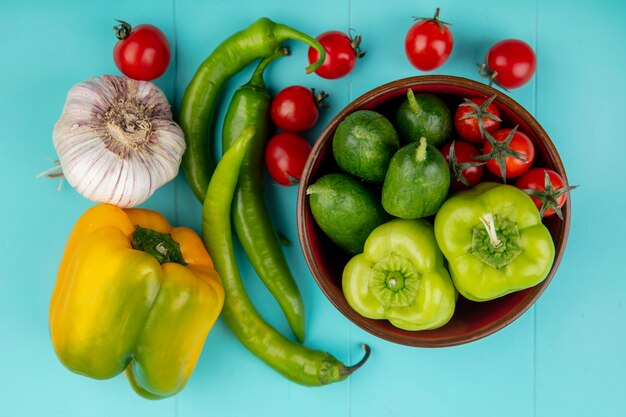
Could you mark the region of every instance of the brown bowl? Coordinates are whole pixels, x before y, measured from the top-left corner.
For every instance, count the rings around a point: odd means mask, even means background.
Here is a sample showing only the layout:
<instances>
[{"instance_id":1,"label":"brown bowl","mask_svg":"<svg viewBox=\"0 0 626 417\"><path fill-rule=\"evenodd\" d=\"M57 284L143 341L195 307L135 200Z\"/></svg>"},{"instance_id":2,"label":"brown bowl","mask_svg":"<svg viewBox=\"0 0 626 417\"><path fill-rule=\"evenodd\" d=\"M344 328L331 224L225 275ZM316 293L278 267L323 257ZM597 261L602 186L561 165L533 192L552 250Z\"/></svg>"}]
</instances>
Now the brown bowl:
<instances>
[{"instance_id":1,"label":"brown bowl","mask_svg":"<svg viewBox=\"0 0 626 417\"><path fill-rule=\"evenodd\" d=\"M519 130L529 136L535 146L535 166L553 169L567 181L565 170L555 146L538 122L523 107L503 93L484 84L460 77L434 75L405 78L378 87L366 93L352 102L336 116L322 132L309 157L300 182L297 200L297 216L299 239L307 263L317 284L325 295L340 312L358 326L372 334L386 340L405 345L420 347L441 347L458 345L474 341L487 336L505 327L524 313L539 297L549 284L557 269L565 249L571 216L568 202L563 208L563 221L556 216L547 217L544 221L555 243L556 256L551 271L543 282L534 287L487 302L471 302L460 296L452 319L444 326L438 329L425 331L407 331L392 326L388 321L368 319L355 312L346 301L342 291L342 271L350 256L338 248L319 228L312 216L306 191L308 186L327 173L340 171L335 162L332 152L332 138L339 123L352 112L363 109L376 110L392 120L394 112L405 97L408 87L414 91L437 94L452 106L461 102L464 97L488 97L497 94L496 103L505 127L519 126Z\"/></svg>"}]
</instances>

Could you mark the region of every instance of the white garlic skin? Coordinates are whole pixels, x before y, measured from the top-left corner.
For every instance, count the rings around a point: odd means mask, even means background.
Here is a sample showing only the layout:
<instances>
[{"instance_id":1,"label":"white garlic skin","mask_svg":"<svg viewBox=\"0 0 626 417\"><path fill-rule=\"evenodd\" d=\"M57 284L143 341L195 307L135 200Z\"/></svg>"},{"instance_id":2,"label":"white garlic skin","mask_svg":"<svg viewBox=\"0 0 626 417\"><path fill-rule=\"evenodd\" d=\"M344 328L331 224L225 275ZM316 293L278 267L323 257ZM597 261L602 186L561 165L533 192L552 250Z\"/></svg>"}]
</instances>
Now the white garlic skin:
<instances>
[{"instance_id":1,"label":"white garlic skin","mask_svg":"<svg viewBox=\"0 0 626 417\"><path fill-rule=\"evenodd\" d=\"M132 80L126 77L103 75L75 85L68 93L62 114L53 131L53 142L65 177L70 185L83 196L93 201L113 204L123 208L138 206L149 198L155 190L176 177L185 148L184 134L178 125L173 121L170 106L163 92L152 82Z\"/></svg>"}]
</instances>

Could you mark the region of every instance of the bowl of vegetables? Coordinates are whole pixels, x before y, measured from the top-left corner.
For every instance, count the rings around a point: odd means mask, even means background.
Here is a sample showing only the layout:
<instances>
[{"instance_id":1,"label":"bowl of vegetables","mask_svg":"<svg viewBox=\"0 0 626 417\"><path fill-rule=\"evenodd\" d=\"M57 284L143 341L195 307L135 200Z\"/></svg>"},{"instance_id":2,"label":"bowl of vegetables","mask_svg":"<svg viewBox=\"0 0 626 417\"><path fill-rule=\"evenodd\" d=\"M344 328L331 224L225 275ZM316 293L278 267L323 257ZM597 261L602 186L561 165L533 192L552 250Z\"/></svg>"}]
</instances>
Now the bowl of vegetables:
<instances>
[{"instance_id":1,"label":"bowl of vegetables","mask_svg":"<svg viewBox=\"0 0 626 417\"><path fill-rule=\"evenodd\" d=\"M562 161L549 136L529 112L501 91L465 78L435 75L405 78L375 88L350 103L324 128L308 159L299 185L297 216L300 243L309 269L322 292L343 315L367 332L391 342L418 347L443 347L469 343L494 333L517 319L538 299L555 274L565 249L571 216L567 198L570 188Z\"/></svg>"}]
</instances>

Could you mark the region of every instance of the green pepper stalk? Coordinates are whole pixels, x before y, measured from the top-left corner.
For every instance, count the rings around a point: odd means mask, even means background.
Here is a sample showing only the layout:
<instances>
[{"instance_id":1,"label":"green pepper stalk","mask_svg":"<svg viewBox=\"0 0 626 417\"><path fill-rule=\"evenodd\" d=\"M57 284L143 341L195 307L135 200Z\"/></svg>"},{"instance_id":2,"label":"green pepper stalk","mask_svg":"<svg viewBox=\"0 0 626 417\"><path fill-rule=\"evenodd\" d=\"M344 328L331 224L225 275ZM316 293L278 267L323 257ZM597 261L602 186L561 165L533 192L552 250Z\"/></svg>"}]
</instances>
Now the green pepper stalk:
<instances>
[{"instance_id":1,"label":"green pepper stalk","mask_svg":"<svg viewBox=\"0 0 626 417\"><path fill-rule=\"evenodd\" d=\"M296 283L292 276L280 246L279 240L266 207L264 199L263 170L264 149L270 131L269 108L271 97L265 86L262 74L270 62L289 53L288 49L280 49L276 54L261 61L247 84L240 87L234 94L225 117L222 133L222 148L225 153L246 127L255 126L256 131L249 149L242 163L232 208L232 216L236 233L249 260L260 278L279 304L285 315L293 333L301 343L305 338L305 323L304 304Z\"/></svg>"},{"instance_id":2,"label":"green pepper stalk","mask_svg":"<svg viewBox=\"0 0 626 417\"><path fill-rule=\"evenodd\" d=\"M161 233L157 231L145 228L137 225L134 233L133 231L131 244L133 249L145 252L153 256L160 264L169 263L176 263L185 266L187 265L180 250L180 245L169 234Z\"/></svg>"},{"instance_id":3,"label":"green pepper stalk","mask_svg":"<svg viewBox=\"0 0 626 417\"><path fill-rule=\"evenodd\" d=\"M241 165L255 134L254 128L246 128L219 162L207 188L207 197L204 202L202 228L203 240L213 260L225 291L225 301L222 316L226 323L243 345L258 357L287 378L297 383L309 386L318 386L343 380L365 363L371 351L367 345L361 345L366 353L359 363L352 366L346 366L329 354L318 350L312 350L288 340L268 324L255 309L245 290L235 259L230 222L230 210L238 179Z\"/></svg>"},{"instance_id":4,"label":"green pepper stalk","mask_svg":"<svg viewBox=\"0 0 626 417\"><path fill-rule=\"evenodd\" d=\"M489 238L489 242L493 249L499 249L503 244L502 240L498 236L495 226L494 218L492 213L487 213L479 218L485 229Z\"/></svg>"},{"instance_id":5,"label":"green pepper stalk","mask_svg":"<svg viewBox=\"0 0 626 417\"><path fill-rule=\"evenodd\" d=\"M263 58L273 55L283 41L292 39L304 42L318 51L320 59L306 68L307 73L313 72L323 64L326 55L323 47L314 38L287 26L275 23L266 18L261 18L247 28L232 35L218 46L200 66L185 91L179 117L180 125L185 135L187 149L183 156L182 165L191 188L198 199L204 201L206 190L214 168L210 150L210 127L218 94L225 82L231 77L257 58Z\"/></svg>"}]
</instances>

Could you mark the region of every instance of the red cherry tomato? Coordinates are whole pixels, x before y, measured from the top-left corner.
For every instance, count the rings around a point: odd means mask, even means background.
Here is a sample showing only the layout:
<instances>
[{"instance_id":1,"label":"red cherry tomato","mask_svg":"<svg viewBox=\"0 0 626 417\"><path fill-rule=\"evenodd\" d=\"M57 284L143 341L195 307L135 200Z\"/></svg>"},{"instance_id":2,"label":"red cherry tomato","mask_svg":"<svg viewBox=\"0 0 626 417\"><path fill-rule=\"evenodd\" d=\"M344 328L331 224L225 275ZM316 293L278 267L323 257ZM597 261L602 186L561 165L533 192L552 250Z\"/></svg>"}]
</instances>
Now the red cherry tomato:
<instances>
[{"instance_id":1,"label":"red cherry tomato","mask_svg":"<svg viewBox=\"0 0 626 417\"><path fill-rule=\"evenodd\" d=\"M480 155L478 149L466 142L458 140L444 145L440 150L449 164L451 169L451 179L450 188L455 191L468 189L474 186L480 182L482 178L484 170L484 161L482 163L473 158ZM451 153L452 144L454 146Z\"/></svg>"},{"instance_id":2,"label":"red cherry tomato","mask_svg":"<svg viewBox=\"0 0 626 417\"><path fill-rule=\"evenodd\" d=\"M506 89L512 89L517 88L525 84L531 79L535 72L536 68L536 57L532 48L526 43L520 40L512 39L507 39L497 43L490 48L485 57L485 63L481 66L480 75L490 79L490 84L495 81L497 84Z\"/></svg>"},{"instance_id":3,"label":"red cherry tomato","mask_svg":"<svg viewBox=\"0 0 626 417\"><path fill-rule=\"evenodd\" d=\"M432 19L419 19L408 31L405 38L405 53L410 63L416 68L423 71L428 71L436 69L445 63L451 53L453 45L453 37L446 23L439 20L438 17L440 9L437 7L435 15Z\"/></svg>"},{"instance_id":4,"label":"red cherry tomato","mask_svg":"<svg viewBox=\"0 0 626 417\"><path fill-rule=\"evenodd\" d=\"M360 34L353 38L345 33L338 31L328 31L320 35L316 38L323 47L326 52L326 57L322 66L314 72L321 77L328 79L336 79L344 76L351 72L355 65L357 58L361 58L364 54L359 47L361 40ZM317 50L309 47L308 54L309 63L313 63L318 60L319 54Z\"/></svg>"},{"instance_id":5,"label":"red cherry tomato","mask_svg":"<svg viewBox=\"0 0 626 417\"><path fill-rule=\"evenodd\" d=\"M163 32L153 25L143 24L137 26L133 29L127 22L119 21L120 25L115 27L117 36L119 40L114 47L113 55L115 64L122 73L130 78L138 80L152 80L158 78L167 70L170 60L170 49L168 41Z\"/></svg>"},{"instance_id":6,"label":"red cherry tomato","mask_svg":"<svg viewBox=\"0 0 626 417\"><path fill-rule=\"evenodd\" d=\"M534 160L535 153L533 143L524 133L517 131L517 127L513 129L507 128L496 131L492 134L486 133L487 140L483 148L484 157L489 157L486 165L489 171L496 175L501 176L505 182L507 178L517 177L527 171L531 166Z\"/></svg>"},{"instance_id":7,"label":"red cherry tomato","mask_svg":"<svg viewBox=\"0 0 626 417\"><path fill-rule=\"evenodd\" d=\"M482 129L490 133L495 132L500 126L501 121L500 116L500 112L493 102L495 95L488 99L477 97L466 99L457 109L455 113L454 120L456 131L460 137L470 142L478 144L482 144L485 140L484 136L479 125L479 119L482 123Z\"/></svg>"},{"instance_id":8,"label":"red cherry tomato","mask_svg":"<svg viewBox=\"0 0 626 417\"><path fill-rule=\"evenodd\" d=\"M577 186L566 186L565 182L559 174L552 170L544 168L532 168L518 178L515 185L528 193L539 210L542 217L552 216L555 212L562 219L561 207L565 204L567 197L567 193Z\"/></svg>"},{"instance_id":9,"label":"red cherry tomato","mask_svg":"<svg viewBox=\"0 0 626 417\"><path fill-rule=\"evenodd\" d=\"M300 132L309 129L314 126L319 117L319 108L328 94L322 92L317 96L315 96L315 91L302 86L290 86L280 91L273 99L270 106L270 115L273 122L276 126L286 131L295 132Z\"/></svg>"},{"instance_id":10,"label":"red cherry tomato","mask_svg":"<svg viewBox=\"0 0 626 417\"><path fill-rule=\"evenodd\" d=\"M289 132L283 132L277 134L271 138L266 147L265 154L265 160L266 166L271 177L278 183L282 185L292 185L297 184L302 174L307 159L312 147L304 138L299 135Z\"/></svg>"}]
</instances>

